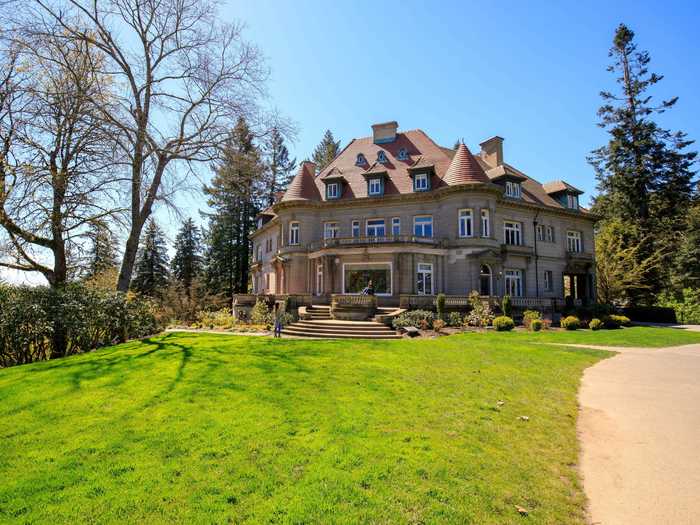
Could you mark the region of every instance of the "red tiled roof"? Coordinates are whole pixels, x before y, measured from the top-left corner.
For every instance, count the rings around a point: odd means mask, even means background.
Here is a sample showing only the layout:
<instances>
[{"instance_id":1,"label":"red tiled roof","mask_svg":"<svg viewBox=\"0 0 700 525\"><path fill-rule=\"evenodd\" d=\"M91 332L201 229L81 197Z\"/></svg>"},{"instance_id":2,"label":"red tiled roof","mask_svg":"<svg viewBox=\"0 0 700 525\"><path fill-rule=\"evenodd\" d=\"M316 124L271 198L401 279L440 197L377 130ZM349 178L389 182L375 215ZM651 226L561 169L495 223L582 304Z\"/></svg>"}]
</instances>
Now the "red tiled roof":
<instances>
[{"instance_id":1,"label":"red tiled roof","mask_svg":"<svg viewBox=\"0 0 700 525\"><path fill-rule=\"evenodd\" d=\"M284 202L304 200L320 200L323 193L317 186L315 179L315 163L306 161L301 163L299 170L293 179L289 184L285 193L279 202Z\"/></svg>"},{"instance_id":2,"label":"red tiled roof","mask_svg":"<svg viewBox=\"0 0 700 525\"><path fill-rule=\"evenodd\" d=\"M557 193L567 191L580 194L584 193L582 191L565 182L566 181L556 180L557 181L548 182L542 185L545 192L549 194Z\"/></svg>"},{"instance_id":3,"label":"red tiled roof","mask_svg":"<svg viewBox=\"0 0 700 525\"><path fill-rule=\"evenodd\" d=\"M444 182L449 185L454 185L474 183L487 183L491 181L481 166L462 142L458 147L456 152L448 169L443 178Z\"/></svg>"}]
</instances>

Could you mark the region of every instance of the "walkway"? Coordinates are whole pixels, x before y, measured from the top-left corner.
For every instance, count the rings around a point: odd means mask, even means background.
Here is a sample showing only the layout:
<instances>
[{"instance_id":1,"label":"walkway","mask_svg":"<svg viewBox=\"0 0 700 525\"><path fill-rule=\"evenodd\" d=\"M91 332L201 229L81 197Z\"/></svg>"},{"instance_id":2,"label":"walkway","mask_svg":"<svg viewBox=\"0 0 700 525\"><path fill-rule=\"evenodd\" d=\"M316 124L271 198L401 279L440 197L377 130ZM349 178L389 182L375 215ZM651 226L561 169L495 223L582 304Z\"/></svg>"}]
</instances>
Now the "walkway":
<instances>
[{"instance_id":1,"label":"walkway","mask_svg":"<svg viewBox=\"0 0 700 525\"><path fill-rule=\"evenodd\" d=\"M588 497L590 523L598 525L646 524L665 525L700 524L700 344L661 349L650 349L597 347L618 351L618 355L602 361L585 371L579 396L581 411L578 424L582 448L581 468L585 491Z\"/></svg>"}]
</instances>

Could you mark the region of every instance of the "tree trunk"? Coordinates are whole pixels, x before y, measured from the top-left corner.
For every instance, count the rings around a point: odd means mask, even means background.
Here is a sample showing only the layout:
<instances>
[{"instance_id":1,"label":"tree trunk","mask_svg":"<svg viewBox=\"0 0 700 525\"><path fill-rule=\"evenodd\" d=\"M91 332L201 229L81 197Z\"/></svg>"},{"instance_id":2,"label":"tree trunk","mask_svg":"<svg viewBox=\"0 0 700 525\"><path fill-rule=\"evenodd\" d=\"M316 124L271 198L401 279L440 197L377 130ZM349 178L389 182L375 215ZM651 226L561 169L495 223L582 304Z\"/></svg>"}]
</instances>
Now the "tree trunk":
<instances>
[{"instance_id":1,"label":"tree trunk","mask_svg":"<svg viewBox=\"0 0 700 525\"><path fill-rule=\"evenodd\" d=\"M126 244L123 258L117 283L117 291L128 292L137 254L141 228L132 228Z\"/></svg>"}]
</instances>

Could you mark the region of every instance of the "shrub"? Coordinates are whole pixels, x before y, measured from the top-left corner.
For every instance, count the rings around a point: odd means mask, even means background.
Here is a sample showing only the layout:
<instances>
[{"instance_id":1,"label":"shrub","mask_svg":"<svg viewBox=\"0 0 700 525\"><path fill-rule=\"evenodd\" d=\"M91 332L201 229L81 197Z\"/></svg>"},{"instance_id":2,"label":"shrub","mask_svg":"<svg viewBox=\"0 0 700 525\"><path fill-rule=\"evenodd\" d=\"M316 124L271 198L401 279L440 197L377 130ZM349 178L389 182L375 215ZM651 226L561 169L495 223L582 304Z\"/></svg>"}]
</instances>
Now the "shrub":
<instances>
[{"instance_id":1,"label":"shrub","mask_svg":"<svg viewBox=\"0 0 700 525\"><path fill-rule=\"evenodd\" d=\"M597 318L593 318L589 323L589 328L594 331L600 330L603 326L603 322L599 319Z\"/></svg>"},{"instance_id":2,"label":"shrub","mask_svg":"<svg viewBox=\"0 0 700 525\"><path fill-rule=\"evenodd\" d=\"M445 306L446 297L444 293L437 294L436 302L437 318L440 320L444 320Z\"/></svg>"},{"instance_id":3,"label":"shrub","mask_svg":"<svg viewBox=\"0 0 700 525\"><path fill-rule=\"evenodd\" d=\"M544 323L542 319L532 319L529 325L529 329L536 332L541 331L544 327Z\"/></svg>"},{"instance_id":4,"label":"shrub","mask_svg":"<svg viewBox=\"0 0 700 525\"><path fill-rule=\"evenodd\" d=\"M498 331L509 331L513 329L515 325L513 319L507 316L499 316L493 319L493 324L494 328Z\"/></svg>"},{"instance_id":5,"label":"shrub","mask_svg":"<svg viewBox=\"0 0 700 525\"><path fill-rule=\"evenodd\" d=\"M511 296L507 294L505 295L504 295L502 299L501 306L503 316L511 317L512 315L512 303Z\"/></svg>"},{"instance_id":6,"label":"shrub","mask_svg":"<svg viewBox=\"0 0 700 525\"><path fill-rule=\"evenodd\" d=\"M613 315L615 316L610 316L615 318L621 326L627 327L631 325L631 321L629 317L622 315Z\"/></svg>"},{"instance_id":7,"label":"shrub","mask_svg":"<svg viewBox=\"0 0 700 525\"><path fill-rule=\"evenodd\" d=\"M437 319L433 321L433 329L435 332L439 332L444 328L446 324L444 320L440 319Z\"/></svg>"},{"instance_id":8,"label":"shrub","mask_svg":"<svg viewBox=\"0 0 700 525\"><path fill-rule=\"evenodd\" d=\"M523 314L523 326L528 329L530 329L531 322L534 320L541 320L541 313L536 310L525 310Z\"/></svg>"},{"instance_id":9,"label":"shrub","mask_svg":"<svg viewBox=\"0 0 700 525\"><path fill-rule=\"evenodd\" d=\"M621 326L629 326L631 322L629 318L625 316L615 315L608 315L603 320L604 327L610 329L615 329Z\"/></svg>"},{"instance_id":10,"label":"shrub","mask_svg":"<svg viewBox=\"0 0 700 525\"><path fill-rule=\"evenodd\" d=\"M451 327L458 327L462 326L463 322L462 315L458 312L450 312L448 315L447 321L447 325Z\"/></svg>"},{"instance_id":11,"label":"shrub","mask_svg":"<svg viewBox=\"0 0 700 525\"><path fill-rule=\"evenodd\" d=\"M432 326L435 316L433 312L425 310L412 310L410 311L404 312L395 318L392 323L394 328L404 328L410 326L423 329L428 329Z\"/></svg>"},{"instance_id":12,"label":"shrub","mask_svg":"<svg viewBox=\"0 0 700 525\"><path fill-rule=\"evenodd\" d=\"M236 325L236 321L229 309L225 308L217 311L211 312L204 311L199 313L198 318L199 327L207 328L215 328L228 329L232 328Z\"/></svg>"},{"instance_id":13,"label":"shrub","mask_svg":"<svg viewBox=\"0 0 700 525\"><path fill-rule=\"evenodd\" d=\"M251 311L250 319L252 324L270 326L274 323L274 317L268 306L267 302L258 299L255 304Z\"/></svg>"},{"instance_id":14,"label":"shrub","mask_svg":"<svg viewBox=\"0 0 700 525\"><path fill-rule=\"evenodd\" d=\"M683 291L683 296L682 300L678 300L668 293L662 294L659 300L660 306L639 306L623 308L622 312L632 320L644 322L673 323L700 323L700 291L695 291L688 288Z\"/></svg>"},{"instance_id":15,"label":"shrub","mask_svg":"<svg viewBox=\"0 0 700 525\"><path fill-rule=\"evenodd\" d=\"M561 320L561 327L567 330L577 330L580 326L580 320L575 316L567 316Z\"/></svg>"},{"instance_id":16,"label":"shrub","mask_svg":"<svg viewBox=\"0 0 700 525\"><path fill-rule=\"evenodd\" d=\"M464 317L464 324L477 327L485 327L492 323L493 317L494 317L488 304L485 305L477 291L472 291L469 296L469 302L472 310Z\"/></svg>"}]
</instances>

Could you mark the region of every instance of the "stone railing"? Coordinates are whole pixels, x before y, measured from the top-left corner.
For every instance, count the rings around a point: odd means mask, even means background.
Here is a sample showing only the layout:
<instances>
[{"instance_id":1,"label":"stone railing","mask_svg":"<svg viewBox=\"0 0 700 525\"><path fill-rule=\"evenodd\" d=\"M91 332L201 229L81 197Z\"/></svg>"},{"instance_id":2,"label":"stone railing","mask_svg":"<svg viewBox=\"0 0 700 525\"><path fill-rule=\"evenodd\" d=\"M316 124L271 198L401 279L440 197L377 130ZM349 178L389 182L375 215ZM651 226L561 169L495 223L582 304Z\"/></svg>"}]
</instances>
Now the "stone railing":
<instances>
[{"instance_id":1,"label":"stone railing","mask_svg":"<svg viewBox=\"0 0 700 525\"><path fill-rule=\"evenodd\" d=\"M357 295L333 294L331 297L331 315L334 319L347 320L363 321L373 317L377 310L377 297L373 295Z\"/></svg>"},{"instance_id":2,"label":"stone railing","mask_svg":"<svg viewBox=\"0 0 700 525\"><path fill-rule=\"evenodd\" d=\"M401 308L434 308L436 305L436 295L415 295L401 294L399 303ZM550 298L524 297L511 297L512 306L519 308L529 308L538 309L551 308L554 301ZM445 295L445 306L449 309L466 309L469 305L469 296ZM481 296L481 301L492 306L500 304L502 298L495 296ZM581 301L577 299L576 304L580 305Z\"/></svg>"},{"instance_id":3,"label":"stone railing","mask_svg":"<svg viewBox=\"0 0 700 525\"><path fill-rule=\"evenodd\" d=\"M511 297L511 301L512 305L516 307L527 308L548 308L552 306L552 300L549 298L525 297Z\"/></svg>"},{"instance_id":4,"label":"stone railing","mask_svg":"<svg viewBox=\"0 0 700 525\"><path fill-rule=\"evenodd\" d=\"M319 241L315 241L308 244L309 251L315 251L320 249L362 245L401 243L409 243L435 245L439 243L437 239L430 237L423 237L412 235L389 235L385 236L369 236L347 237L338 237L323 239Z\"/></svg>"},{"instance_id":5,"label":"stone railing","mask_svg":"<svg viewBox=\"0 0 700 525\"><path fill-rule=\"evenodd\" d=\"M372 295L360 295L338 294L333 294L331 297L331 303L340 306L367 307L376 308L377 302L376 296Z\"/></svg>"}]
</instances>

